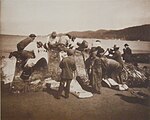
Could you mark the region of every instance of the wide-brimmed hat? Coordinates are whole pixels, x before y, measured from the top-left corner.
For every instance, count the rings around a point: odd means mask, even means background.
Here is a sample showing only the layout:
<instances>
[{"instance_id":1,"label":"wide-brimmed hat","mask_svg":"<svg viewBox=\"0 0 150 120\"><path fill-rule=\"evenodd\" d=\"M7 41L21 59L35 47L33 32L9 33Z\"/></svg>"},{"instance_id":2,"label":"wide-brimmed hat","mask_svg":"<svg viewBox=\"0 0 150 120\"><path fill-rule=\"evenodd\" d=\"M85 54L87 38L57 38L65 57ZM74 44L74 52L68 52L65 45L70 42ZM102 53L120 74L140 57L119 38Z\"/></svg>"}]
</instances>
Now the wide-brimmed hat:
<instances>
[{"instance_id":1,"label":"wide-brimmed hat","mask_svg":"<svg viewBox=\"0 0 150 120\"><path fill-rule=\"evenodd\" d=\"M36 37L36 35L34 34L30 34L29 37Z\"/></svg>"},{"instance_id":2,"label":"wide-brimmed hat","mask_svg":"<svg viewBox=\"0 0 150 120\"><path fill-rule=\"evenodd\" d=\"M129 46L127 43L123 46Z\"/></svg>"},{"instance_id":3,"label":"wide-brimmed hat","mask_svg":"<svg viewBox=\"0 0 150 120\"><path fill-rule=\"evenodd\" d=\"M119 46L115 45L112 47L115 49L119 49Z\"/></svg>"},{"instance_id":4,"label":"wide-brimmed hat","mask_svg":"<svg viewBox=\"0 0 150 120\"><path fill-rule=\"evenodd\" d=\"M96 42L102 42L100 40L96 40Z\"/></svg>"},{"instance_id":5,"label":"wide-brimmed hat","mask_svg":"<svg viewBox=\"0 0 150 120\"><path fill-rule=\"evenodd\" d=\"M77 42L77 45L80 47L87 48L88 46L88 42L84 40L83 39L82 43Z\"/></svg>"}]
</instances>

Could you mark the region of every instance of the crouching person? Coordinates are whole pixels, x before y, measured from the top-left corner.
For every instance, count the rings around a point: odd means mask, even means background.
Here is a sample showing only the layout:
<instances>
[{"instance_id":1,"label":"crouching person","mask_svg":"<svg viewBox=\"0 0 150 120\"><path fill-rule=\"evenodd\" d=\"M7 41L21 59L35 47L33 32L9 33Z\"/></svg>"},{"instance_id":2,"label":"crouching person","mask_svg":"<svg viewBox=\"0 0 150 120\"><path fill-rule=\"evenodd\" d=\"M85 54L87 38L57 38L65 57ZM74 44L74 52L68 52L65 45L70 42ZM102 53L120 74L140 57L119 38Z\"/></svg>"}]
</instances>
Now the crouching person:
<instances>
[{"instance_id":1,"label":"crouching person","mask_svg":"<svg viewBox=\"0 0 150 120\"><path fill-rule=\"evenodd\" d=\"M67 52L68 57L63 58L63 59L60 63L60 65L59 65L62 70L61 75L61 79L59 88L58 93L57 100L58 98L59 100L62 93L64 89L65 92L65 98L69 98L70 86L70 84L74 76L74 72L76 69L76 67L74 58L73 54L74 56L74 50L70 49L68 49ZM65 85L66 82L66 87Z\"/></svg>"}]
</instances>

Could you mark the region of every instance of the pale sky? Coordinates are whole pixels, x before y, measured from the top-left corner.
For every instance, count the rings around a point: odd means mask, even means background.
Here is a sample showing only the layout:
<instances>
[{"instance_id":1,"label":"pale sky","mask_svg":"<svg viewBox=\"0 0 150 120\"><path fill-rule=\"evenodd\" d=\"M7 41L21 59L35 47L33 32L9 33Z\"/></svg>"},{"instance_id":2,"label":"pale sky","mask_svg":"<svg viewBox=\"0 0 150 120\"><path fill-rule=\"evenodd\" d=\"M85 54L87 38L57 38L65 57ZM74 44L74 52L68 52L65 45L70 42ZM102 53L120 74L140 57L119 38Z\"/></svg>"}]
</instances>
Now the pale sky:
<instances>
[{"instance_id":1,"label":"pale sky","mask_svg":"<svg viewBox=\"0 0 150 120\"><path fill-rule=\"evenodd\" d=\"M52 31L61 32L66 33L64 32L75 31L95 30L102 29L120 29L133 26L145 24L150 24L150 0L1 0L1 28L0 32L3 34L27 35L33 33L40 35L45 35L51 33Z\"/></svg>"}]
</instances>

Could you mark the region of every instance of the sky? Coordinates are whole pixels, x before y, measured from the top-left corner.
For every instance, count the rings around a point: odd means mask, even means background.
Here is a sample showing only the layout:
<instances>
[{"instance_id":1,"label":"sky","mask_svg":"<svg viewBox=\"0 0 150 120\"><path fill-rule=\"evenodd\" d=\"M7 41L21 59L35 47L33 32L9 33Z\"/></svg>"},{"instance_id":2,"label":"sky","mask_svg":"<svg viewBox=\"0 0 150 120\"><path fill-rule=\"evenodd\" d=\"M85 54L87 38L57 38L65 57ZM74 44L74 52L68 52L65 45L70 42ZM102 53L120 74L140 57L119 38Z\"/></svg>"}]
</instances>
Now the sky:
<instances>
[{"instance_id":1,"label":"sky","mask_svg":"<svg viewBox=\"0 0 150 120\"><path fill-rule=\"evenodd\" d=\"M115 29L122 29L128 27L145 24L150 24L150 0L1 0L1 14L0 23L1 27L0 32L2 34L25 35L33 33L40 35L46 35L54 31L58 33L65 33L71 31L80 31L93 30L93 31L101 29L108 29L106 30Z\"/></svg>"}]
</instances>

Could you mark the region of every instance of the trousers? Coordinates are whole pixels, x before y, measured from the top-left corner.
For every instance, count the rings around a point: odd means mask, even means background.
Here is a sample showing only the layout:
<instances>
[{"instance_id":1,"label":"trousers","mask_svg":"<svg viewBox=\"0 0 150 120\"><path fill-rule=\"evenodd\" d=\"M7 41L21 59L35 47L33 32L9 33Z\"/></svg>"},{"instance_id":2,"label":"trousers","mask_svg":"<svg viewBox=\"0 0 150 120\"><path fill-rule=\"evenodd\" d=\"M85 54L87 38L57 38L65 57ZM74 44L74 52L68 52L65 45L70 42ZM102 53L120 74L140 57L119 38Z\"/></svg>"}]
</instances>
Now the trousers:
<instances>
[{"instance_id":1,"label":"trousers","mask_svg":"<svg viewBox=\"0 0 150 120\"><path fill-rule=\"evenodd\" d=\"M65 92L65 97L68 98L69 97L70 87L71 79L65 79L67 80L61 79L59 88L58 93L59 98L64 90ZM65 85L66 82L66 87Z\"/></svg>"}]
</instances>

